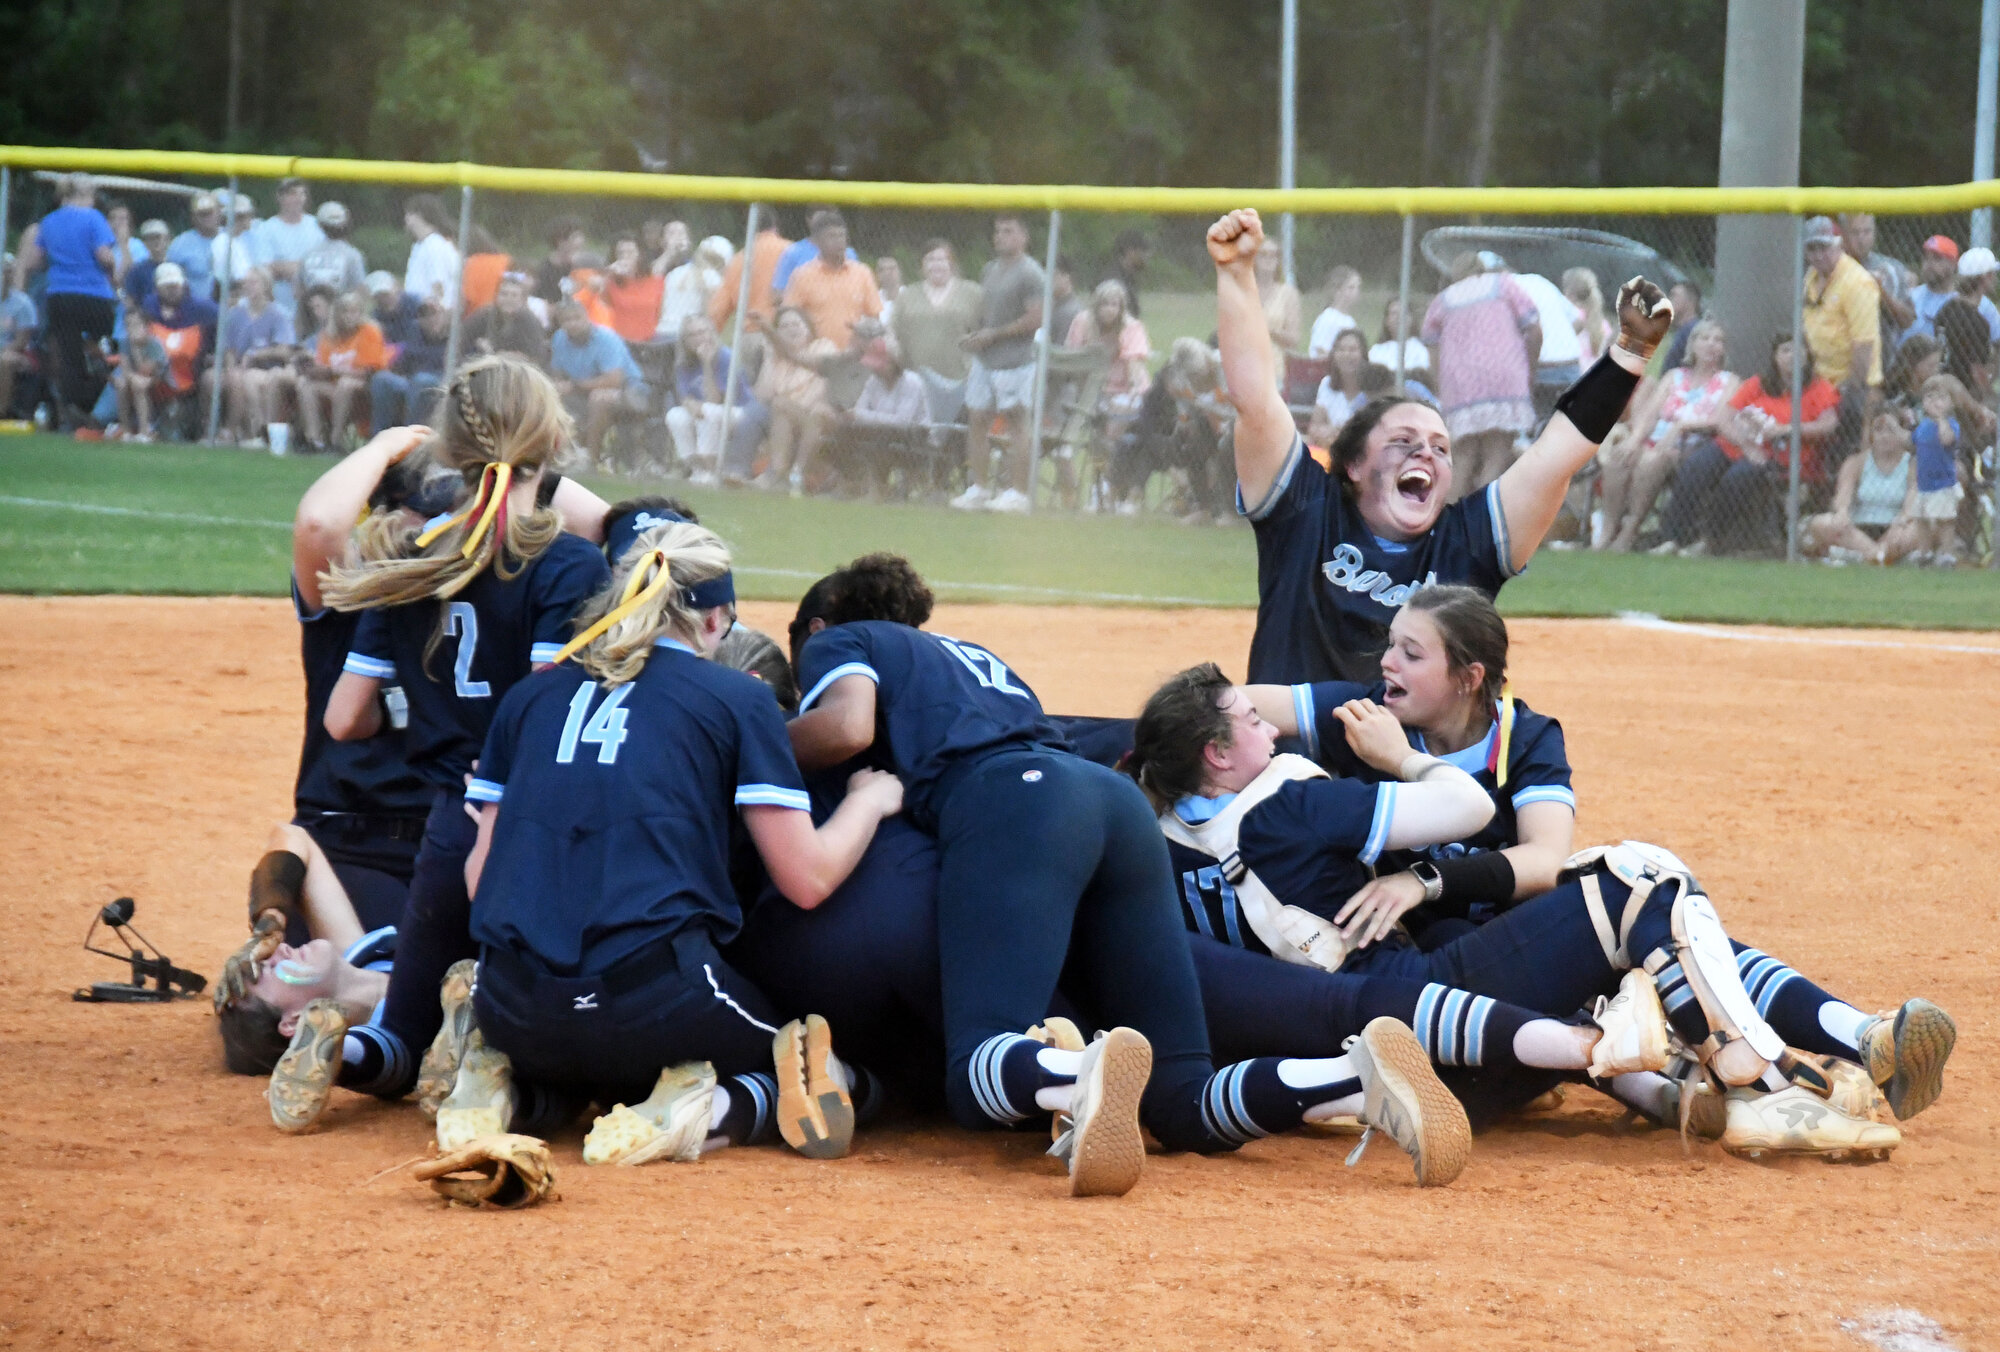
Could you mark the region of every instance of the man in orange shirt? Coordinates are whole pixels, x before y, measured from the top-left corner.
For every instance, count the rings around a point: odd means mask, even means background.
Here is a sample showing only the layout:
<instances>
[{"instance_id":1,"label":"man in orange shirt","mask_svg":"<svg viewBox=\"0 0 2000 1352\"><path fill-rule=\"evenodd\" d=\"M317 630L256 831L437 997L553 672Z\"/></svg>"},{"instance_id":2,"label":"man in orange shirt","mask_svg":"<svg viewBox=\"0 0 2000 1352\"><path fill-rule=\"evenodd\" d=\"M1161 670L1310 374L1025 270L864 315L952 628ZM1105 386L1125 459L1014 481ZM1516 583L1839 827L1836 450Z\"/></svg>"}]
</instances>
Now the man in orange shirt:
<instances>
[{"instance_id":1,"label":"man in orange shirt","mask_svg":"<svg viewBox=\"0 0 2000 1352\"><path fill-rule=\"evenodd\" d=\"M855 321L864 317L879 318L882 310L881 295L872 269L848 256L848 231L840 212L829 209L815 213L811 223L811 239L818 255L795 268L784 291L784 303L807 314L817 335L845 348L850 342Z\"/></svg>"},{"instance_id":2,"label":"man in orange shirt","mask_svg":"<svg viewBox=\"0 0 2000 1352\"><path fill-rule=\"evenodd\" d=\"M792 243L781 235L775 210L766 203L755 206L760 226L750 249L750 291L745 322L746 329L753 330L770 320L773 312L772 280L780 257ZM724 270L721 284L709 300L708 315L719 333L728 333L726 326L735 312L743 274L744 252L740 251L732 257Z\"/></svg>"},{"instance_id":3,"label":"man in orange shirt","mask_svg":"<svg viewBox=\"0 0 2000 1352\"><path fill-rule=\"evenodd\" d=\"M381 329L366 317L367 300L358 293L349 292L336 298L329 327L320 334L313 358L303 368L298 390L306 449L312 453L341 448L353 418L356 400L366 394L371 374L388 366L388 353Z\"/></svg>"}]
</instances>

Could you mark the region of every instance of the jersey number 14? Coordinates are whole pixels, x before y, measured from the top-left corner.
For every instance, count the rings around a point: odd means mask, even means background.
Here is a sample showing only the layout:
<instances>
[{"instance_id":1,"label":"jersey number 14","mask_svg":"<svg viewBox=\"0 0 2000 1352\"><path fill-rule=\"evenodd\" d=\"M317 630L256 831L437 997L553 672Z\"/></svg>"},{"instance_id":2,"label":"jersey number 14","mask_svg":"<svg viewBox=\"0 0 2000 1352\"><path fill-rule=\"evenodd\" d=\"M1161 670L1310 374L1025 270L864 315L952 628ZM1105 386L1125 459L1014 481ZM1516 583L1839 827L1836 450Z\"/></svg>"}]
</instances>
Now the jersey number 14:
<instances>
[{"instance_id":1,"label":"jersey number 14","mask_svg":"<svg viewBox=\"0 0 2000 1352\"><path fill-rule=\"evenodd\" d=\"M615 764L619 749L626 739L628 712L622 705L633 688L631 684L621 685L609 694L593 716L590 712L591 701L599 689L594 682L587 682L578 688L571 701L556 755L558 764L570 764L575 760L580 742L596 744L598 764Z\"/></svg>"}]
</instances>

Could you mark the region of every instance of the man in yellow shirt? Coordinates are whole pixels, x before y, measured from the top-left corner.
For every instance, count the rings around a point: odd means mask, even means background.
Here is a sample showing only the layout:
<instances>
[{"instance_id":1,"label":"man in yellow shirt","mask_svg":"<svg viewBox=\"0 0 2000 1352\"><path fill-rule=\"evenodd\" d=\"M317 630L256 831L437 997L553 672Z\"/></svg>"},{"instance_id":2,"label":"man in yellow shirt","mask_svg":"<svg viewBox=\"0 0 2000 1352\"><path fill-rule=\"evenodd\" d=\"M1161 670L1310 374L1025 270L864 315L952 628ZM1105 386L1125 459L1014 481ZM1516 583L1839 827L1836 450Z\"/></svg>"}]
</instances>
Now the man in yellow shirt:
<instances>
[{"instance_id":1,"label":"man in yellow shirt","mask_svg":"<svg viewBox=\"0 0 2000 1352\"><path fill-rule=\"evenodd\" d=\"M1847 255L1832 219L1819 215L1806 223L1805 255L1808 267L1803 284L1804 330L1818 373L1838 388L1854 375L1871 390L1881 385L1882 372L1879 336L1880 286L1866 268Z\"/></svg>"}]
</instances>

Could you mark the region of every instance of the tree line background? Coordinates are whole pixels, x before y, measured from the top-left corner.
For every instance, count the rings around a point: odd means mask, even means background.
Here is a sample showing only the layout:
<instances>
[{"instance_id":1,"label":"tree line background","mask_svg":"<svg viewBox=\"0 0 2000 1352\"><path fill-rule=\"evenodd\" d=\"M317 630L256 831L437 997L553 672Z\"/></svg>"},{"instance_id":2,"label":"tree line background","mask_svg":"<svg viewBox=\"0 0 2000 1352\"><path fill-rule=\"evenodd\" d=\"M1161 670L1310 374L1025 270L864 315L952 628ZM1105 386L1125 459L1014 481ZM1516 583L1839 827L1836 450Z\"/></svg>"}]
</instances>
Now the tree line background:
<instances>
[{"instance_id":1,"label":"tree line background","mask_svg":"<svg viewBox=\"0 0 2000 1352\"><path fill-rule=\"evenodd\" d=\"M0 142L232 150L789 177L1242 186L1276 181L1279 0L756 0L342 0L14 0L0 9ZM1297 174L1303 187L1421 183L1591 186L1715 183L1726 16L1724 0L1301 0ZM1977 0L1811 0L1801 156L1805 183L1887 185L1960 181L1970 176L1979 17Z\"/></svg>"}]
</instances>

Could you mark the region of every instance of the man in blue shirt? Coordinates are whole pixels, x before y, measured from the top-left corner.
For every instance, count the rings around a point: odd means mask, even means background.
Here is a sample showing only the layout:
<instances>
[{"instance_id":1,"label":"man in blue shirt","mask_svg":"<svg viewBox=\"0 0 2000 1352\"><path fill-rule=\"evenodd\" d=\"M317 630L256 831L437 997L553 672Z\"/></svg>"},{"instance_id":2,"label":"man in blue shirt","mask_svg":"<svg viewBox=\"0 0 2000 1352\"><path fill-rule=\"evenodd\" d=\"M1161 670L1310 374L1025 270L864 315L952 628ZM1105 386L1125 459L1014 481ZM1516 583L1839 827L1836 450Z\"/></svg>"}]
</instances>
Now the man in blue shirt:
<instances>
[{"instance_id":1,"label":"man in blue shirt","mask_svg":"<svg viewBox=\"0 0 2000 1352\"><path fill-rule=\"evenodd\" d=\"M192 225L172 240L165 258L181 266L190 294L201 299L213 299L215 294L214 269L214 240L220 231L222 215L220 205L213 194L205 192L194 195L190 205Z\"/></svg>"},{"instance_id":2,"label":"man in blue shirt","mask_svg":"<svg viewBox=\"0 0 2000 1352\"><path fill-rule=\"evenodd\" d=\"M145 222L138 235L143 245L142 256L127 270L123 284L124 295L143 307L152 301L155 289L155 275L159 266L167 261L172 235L166 224L157 218Z\"/></svg>"},{"instance_id":3,"label":"man in blue shirt","mask_svg":"<svg viewBox=\"0 0 2000 1352\"><path fill-rule=\"evenodd\" d=\"M400 345L389 367L372 375L369 382L373 423L378 427L391 427L426 421L436 393L442 385L449 338L450 312L438 303L427 301L419 307L418 334Z\"/></svg>"},{"instance_id":4,"label":"man in blue shirt","mask_svg":"<svg viewBox=\"0 0 2000 1352\"><path fill-rule=\"evenodd\" d=\"M647 409L648 390L642 374L625 343L613 330L593 323L581 304L568 300L556 309L557 330L552 337L550 363L557 387L577 424L582 428L581 443L593 461L597 460L605 433L620 415L643 415Z\"/></svg>"}]
</instances>

